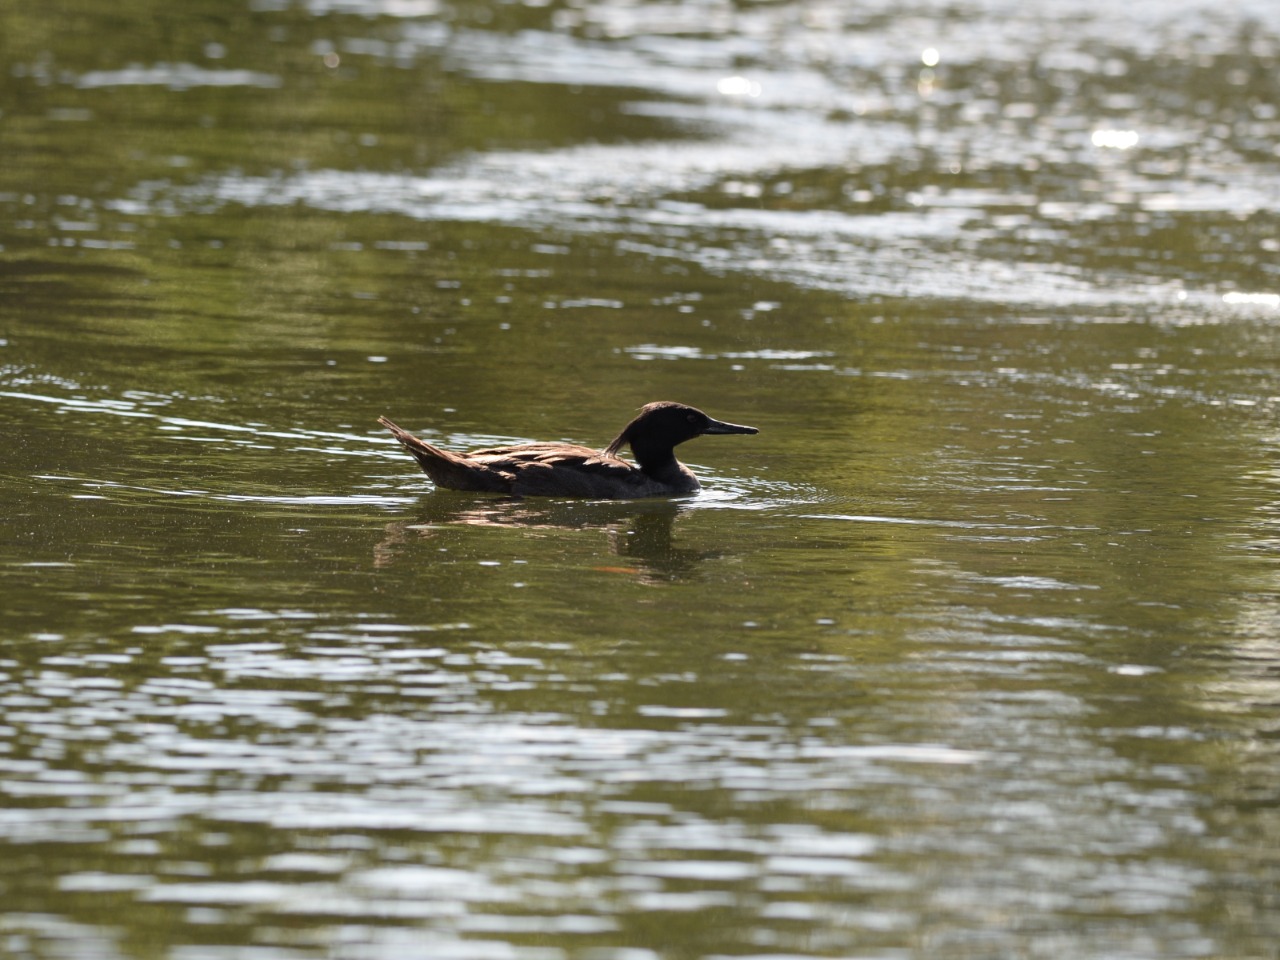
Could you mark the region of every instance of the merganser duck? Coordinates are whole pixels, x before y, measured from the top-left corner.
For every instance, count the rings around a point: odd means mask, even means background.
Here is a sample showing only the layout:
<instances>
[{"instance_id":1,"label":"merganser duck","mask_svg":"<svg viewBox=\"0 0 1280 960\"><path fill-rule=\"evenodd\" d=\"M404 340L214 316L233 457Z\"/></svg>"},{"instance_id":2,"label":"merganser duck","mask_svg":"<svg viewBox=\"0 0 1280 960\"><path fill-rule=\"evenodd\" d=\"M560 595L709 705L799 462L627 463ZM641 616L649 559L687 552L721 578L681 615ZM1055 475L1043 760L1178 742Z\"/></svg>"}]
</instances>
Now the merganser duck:
<instances>
[{"instance_id":1,"label":"merganser duck","mask_svg":"<svg viewBox=\"0 0 1280 960\"><path fill-rule=\"evenodd\" d=\"M415 458L437 487L468 491L495 492L516 496L583 497L597 499L626 499L694 494L701 488L696 476L674 456L674 446L703 434L757 434L758 428L715 420L692 406L664 401L646 404L603 451L565 442L545 442L479 449L463 454L443 450L414 436L384 417L378 419ZM625 446L630 446L637 465L621 459L618 452Z\"/></svg>"}]
</instances>

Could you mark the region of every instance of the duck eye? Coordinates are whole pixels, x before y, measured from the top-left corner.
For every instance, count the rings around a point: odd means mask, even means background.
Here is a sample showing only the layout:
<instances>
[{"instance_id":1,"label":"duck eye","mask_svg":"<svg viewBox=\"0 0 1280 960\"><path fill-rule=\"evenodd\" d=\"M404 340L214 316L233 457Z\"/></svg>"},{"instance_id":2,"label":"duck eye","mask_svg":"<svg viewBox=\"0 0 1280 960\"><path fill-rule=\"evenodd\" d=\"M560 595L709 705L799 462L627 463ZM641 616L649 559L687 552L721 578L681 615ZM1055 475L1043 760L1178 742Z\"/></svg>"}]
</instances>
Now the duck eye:
<instances>
[{"instance_id":1,"label":"duck eye","mask_svg":"<svg viewBox=\"0 0 1280 960\"><path fill-rule=\"evenodd\" d=\"M691 423L696 422L696 417L692 414L687 414L687 421Z\"/></svg>"}]
</instances>

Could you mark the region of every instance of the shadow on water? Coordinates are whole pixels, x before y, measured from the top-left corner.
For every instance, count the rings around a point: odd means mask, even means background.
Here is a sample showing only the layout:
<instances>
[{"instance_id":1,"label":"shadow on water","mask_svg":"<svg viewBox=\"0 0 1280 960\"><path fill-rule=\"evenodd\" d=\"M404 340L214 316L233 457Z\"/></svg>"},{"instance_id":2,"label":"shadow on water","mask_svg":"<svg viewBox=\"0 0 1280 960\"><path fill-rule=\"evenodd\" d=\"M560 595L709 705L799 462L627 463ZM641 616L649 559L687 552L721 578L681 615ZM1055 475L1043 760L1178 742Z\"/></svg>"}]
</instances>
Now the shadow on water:
<instances>
[{"instance_id":1,"label":"shadow on water","mask_svg":"<svg viewBox=\"0 0 1280 960\"><path fill-rule=\"evenodd\" d=\"M670 500L632 501L623 502L502 499L479 500L438 492L419 506L415 520L389 523L383 540L373 549L376 567L389 567L402 559L408 541L431 541L442 527L458 525L473 527L516 528L538 532L569 531L588 532L593 539L602 540L618 560L618 564L598 564L591 568L599 572L624 575L643 583L654 584L695 578L701 562L725 556L722 550L699 550L680 546L674 538L678 519L695 509L690 503Z\"/></svg>"}]
</instances>

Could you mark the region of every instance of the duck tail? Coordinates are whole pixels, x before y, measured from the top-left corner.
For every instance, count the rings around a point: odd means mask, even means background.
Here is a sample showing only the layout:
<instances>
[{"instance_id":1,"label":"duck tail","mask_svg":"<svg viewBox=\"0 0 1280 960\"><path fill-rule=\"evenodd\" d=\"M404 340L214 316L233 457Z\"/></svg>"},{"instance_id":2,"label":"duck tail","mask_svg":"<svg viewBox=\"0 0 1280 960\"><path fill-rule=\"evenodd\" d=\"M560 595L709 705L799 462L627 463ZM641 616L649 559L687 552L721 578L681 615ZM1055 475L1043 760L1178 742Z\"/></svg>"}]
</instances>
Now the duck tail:
<instances>
[{"instance_id":1,"label":"duck tail","mask_svg":"<svg viewBox=\"0 0 1280 960\"><path fill-rule=\"evenodd\" d=\"M429 478L438 486L452 489L469 490L497 489L485 468L463 456L437 447L418 438L385 417L379 417L378 422L389 430L394 437L413 455Z\"/></svg>"}]
</instances>

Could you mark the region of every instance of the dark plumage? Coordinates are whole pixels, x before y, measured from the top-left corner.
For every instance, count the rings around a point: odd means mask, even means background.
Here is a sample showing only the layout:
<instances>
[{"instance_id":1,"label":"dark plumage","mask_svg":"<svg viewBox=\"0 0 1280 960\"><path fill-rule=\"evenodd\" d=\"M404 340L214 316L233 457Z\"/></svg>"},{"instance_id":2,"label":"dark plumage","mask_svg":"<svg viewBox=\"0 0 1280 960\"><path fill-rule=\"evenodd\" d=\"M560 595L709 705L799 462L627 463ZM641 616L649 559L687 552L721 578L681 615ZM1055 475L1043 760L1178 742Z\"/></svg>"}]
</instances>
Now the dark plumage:
<instances>
[{"instance_id":1,"label":"dark plumage","mask_svg":"<svg viewBox=\"0 0 1280 960\"><path fill-rule=\"evenodd\" d=\"M645 405L638 414L603 451L564 442L531 443L482 449L463 454L444 450L423 441L383 417L378 419L413 456L436 485L457 490L495 492L516 496L585 497L599 499L621 499L692 494L701 489L697 479L674 455L674 446L704 434L757 434L757 428L717 421L696 408L672 402L656 402ZM618 457L623 446L630 446L636 462L634 466Z\"/></svg>"}]
</instances>

